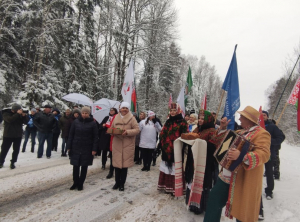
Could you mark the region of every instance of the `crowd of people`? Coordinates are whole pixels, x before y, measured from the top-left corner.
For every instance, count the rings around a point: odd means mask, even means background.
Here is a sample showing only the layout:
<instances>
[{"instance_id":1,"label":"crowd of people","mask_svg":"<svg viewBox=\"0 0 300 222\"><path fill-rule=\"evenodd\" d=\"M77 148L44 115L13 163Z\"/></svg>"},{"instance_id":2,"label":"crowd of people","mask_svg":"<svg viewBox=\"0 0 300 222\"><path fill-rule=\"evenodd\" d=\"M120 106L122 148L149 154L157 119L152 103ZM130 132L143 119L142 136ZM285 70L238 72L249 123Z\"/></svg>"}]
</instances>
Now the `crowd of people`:
<instances>
[{"instance_id":1,"label":"crowd of people","mask_svg":"<svg viewBox=\"0 0 300 222\"><path fill-rule=\"evenodd\" d=\"M12 144L13 150L10 168L15 169L21 145L23 134L24 138L22 152L26 152L27 142L31 139L31 153L35 152L36 136L38 140L37 158L42 158L44 153L44 143L47 142L46 157L51 159L51 152L57 152L61 146L61 157L69 156L70 162L73 167L73 184L69 190L83 190L83 185L86 178L88 167L93 164L94 155L101 156L103 170L105 170L107 160L110 159L109 174L105 177L109 179L115 176L114 190L124 191L128 170L133 164L142 165L141 171L150 171L151 165L155 166L157 157L161 155L157 188L160 192L178 196L185 195L186 205L191 212L198 214L205 212L204 221L209 222L220 221L222 210L225 206L225 215L238 221L255 221L264 219L263 210L262 181L265 174L267 185L264 191L267 200L273 199L274 179L280 180L280 165L279 152L281 144L285 138L283 133L269 117L268 111L263 111L265 129L260 126L259 118L261 114L251 106L247 106L244 110L238 111L241 125L236 127L235 135L249 142L249 148L245 151L233 147L229 148L226 154L226 160L238 163L238 170L231 171L215 158L215 153L223 144L229 132L227 128L229 122L235 120L229 120L225 117L218 120L215 113L200 109L197 115L194 109L183 117L181 107L176 103L170 103L168 119L163 125L154 111L140 112L139 116L135 113L130 111L130 105L126 102L122 102L119 109L111 108L108 115L99 123L92 117L90 107L76 108L72 110L67 109L62 113L56 108L49 105L42 106L42 112L39 107L31 108L30 113L26 113L19 104L13 104L11 109L2 110L4 125L3 141L1 146L0 161L0 169L4 166L5 159ZM61 134L62 144L58 144L58 139ZM27 126L23 133L23 125Z\"/></svg>"}]
</instances>

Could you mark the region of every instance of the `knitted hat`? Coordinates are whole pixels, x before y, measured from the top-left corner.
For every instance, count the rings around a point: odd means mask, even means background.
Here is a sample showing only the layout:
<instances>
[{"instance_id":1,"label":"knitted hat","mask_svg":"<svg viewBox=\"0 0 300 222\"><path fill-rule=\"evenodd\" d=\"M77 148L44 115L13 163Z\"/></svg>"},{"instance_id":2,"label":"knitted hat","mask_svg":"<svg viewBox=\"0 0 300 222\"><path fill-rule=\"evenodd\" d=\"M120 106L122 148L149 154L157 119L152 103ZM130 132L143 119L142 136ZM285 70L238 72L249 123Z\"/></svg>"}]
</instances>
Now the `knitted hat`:
<instances>
[{"instance_id":1,"label":"knitted hat","mask_svg":"<svg viewBox=\"0 0 300 222\"><path fill-rule=\"evenodd\" d=\"M120 110L122 108L126 108L130 109L130 104L127 102L122 102L120 106Z\"/></svg>"},{"instance_id":2,"label":"knitted hat","mask_svg":"<svg viewBox=\"0 0 300 222\"><path fill-rule=\"evenodd\" d=\"M31 112L35 112L36 114L37 111L34 107L33 109L32 107Z\"/></svg>"},{"instance_id":3,"label":"knitted hat","mask_svg":"<svg viewBox=\"0 0 300 222\"><path fill-rule=\"evenodd\" d=\"M155 113L152 111L148 111L147 114L148 117L155 116Z\"/></svg>"},{"instance_id":4,"label":"knitted hat","mask_svg":"<svg viewBox=\"0 0 300 222\"><path fill-rule=\"evenodd\" d=\"M13 104L11 109L16 112L21 109L23 108L18 104L14 103L16 104Z\"/></svg>"},{"instance_id":5,"label":"knitted hat","mask_svg":"<svg viewBox=\"0 0 300 222\"><path fill-rule=\"evenodd\" d=\"M89 114L91 113L91 109L89 107L86 106L82 107L81 112L81 113L85 112Z\"/></svg>"},{"instance_id":6,"label":"knitted hat","mask_svg":"<svg viewBox=\"0 0 300 222\"><path fill-rule=\"evenodd\" d=\"M269 113L266 111L262 111L263 114L264 112L267 116L268 117L269 117Z\"/></svg>"}]
</instances>

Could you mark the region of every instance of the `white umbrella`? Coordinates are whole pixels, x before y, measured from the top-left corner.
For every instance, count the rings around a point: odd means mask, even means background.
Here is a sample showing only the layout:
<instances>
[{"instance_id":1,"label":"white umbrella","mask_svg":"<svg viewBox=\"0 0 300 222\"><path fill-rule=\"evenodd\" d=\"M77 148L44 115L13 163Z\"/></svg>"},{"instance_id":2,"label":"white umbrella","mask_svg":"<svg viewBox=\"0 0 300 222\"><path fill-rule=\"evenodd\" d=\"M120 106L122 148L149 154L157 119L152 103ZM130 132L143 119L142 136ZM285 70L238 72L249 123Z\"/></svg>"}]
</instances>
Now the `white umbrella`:
<instances>
[{"instance_id":1,"label":"white umbrella","mask_svg":"<svg viewBox=\"0 0 300 222\"><path fill-rule=\"evenodd\" d=\"M99 100L93 103L92 113L95 120L96 119L98 123L101 123L104 118L109 115L109 112L111 108L116 108L118 111L120 104L120 102L118 101L111 100L104 98Z\"/></svg>"},{"instance_id":2,"label":"white umbrella","mask_svg":"<svg viewBox=\"0 0 300 222\"><path fill-rule=\"evenodd\" d=\"M91 106L93 105L93 101L88 97L82 94L76 93L72 93L62 97L62 99L66 100L67 101L79 104Z\"/></svg>"}]
</instances>

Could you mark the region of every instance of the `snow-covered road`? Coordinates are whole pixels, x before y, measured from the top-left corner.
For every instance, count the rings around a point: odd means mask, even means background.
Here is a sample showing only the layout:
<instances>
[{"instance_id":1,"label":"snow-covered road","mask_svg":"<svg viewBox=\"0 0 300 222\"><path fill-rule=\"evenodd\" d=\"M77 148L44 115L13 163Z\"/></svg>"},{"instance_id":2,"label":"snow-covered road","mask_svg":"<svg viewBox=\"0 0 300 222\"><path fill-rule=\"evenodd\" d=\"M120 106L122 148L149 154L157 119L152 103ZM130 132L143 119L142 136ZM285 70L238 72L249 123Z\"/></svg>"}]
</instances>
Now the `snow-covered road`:
<instances>
[{"instance_id":1,"label":"snow-covered road","mask_svg":"<svg viewBox=\"0 0 300 222\"><path fill-rule=\"evenodd\" d=\"M109 169L101 170L101 157L94 158L94 166L88 168L88 174L83 191L72 191L68 189L72 184L72 168L67 157L60 157L60 152L52 152L52 159L36 159L36 153L29 152L30 142L26 153L20 153L18 161L14 170L9 169L10 151L6 159L5 167L0 170L0 221L129 221L171 221L203 221L203 215L196 215L186 210L183 197L177 198L158 192L156 188L159 172L158 166L152 167L150 172L141 172L141 166L136 165L129 169L124 192L111 190L115 179L105 179ZM299 170L300 148L283 144L281 151L281 181L275 181L274 200L267 200L264 196L265 221L295 222L300 221L300 192L299 187L300 183ZM221 221L231 221L223 216Z\"/></svg>"}]
</instances>

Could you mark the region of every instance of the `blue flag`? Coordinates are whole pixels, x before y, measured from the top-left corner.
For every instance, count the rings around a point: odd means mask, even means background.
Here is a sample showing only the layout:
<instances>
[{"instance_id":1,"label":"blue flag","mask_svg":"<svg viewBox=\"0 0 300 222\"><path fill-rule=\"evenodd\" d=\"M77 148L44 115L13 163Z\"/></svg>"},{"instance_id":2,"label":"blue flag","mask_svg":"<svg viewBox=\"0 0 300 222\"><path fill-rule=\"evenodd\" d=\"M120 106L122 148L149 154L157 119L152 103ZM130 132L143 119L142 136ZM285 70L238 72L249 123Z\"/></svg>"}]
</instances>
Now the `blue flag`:
<instances>
[{"instance_id":1,"label":"blue flag","mask_svg":"<svg viewBox=\"0 0 300 222\"><path fill-rule=\"evenodd\" d=\"M239 87L238 74L237 64L236 55L236 50L237 46L236 44L234 51L232 59L225 79L222 88L223 90L227 91L227 96L224 111L224 116L228 117L227 118L227 119L231 119L231 121L228 125L228 129L230 129L234 130L235 120L234 116L235 112L239 109L240 105Z\"/></svg>"}]
</instances>

